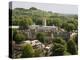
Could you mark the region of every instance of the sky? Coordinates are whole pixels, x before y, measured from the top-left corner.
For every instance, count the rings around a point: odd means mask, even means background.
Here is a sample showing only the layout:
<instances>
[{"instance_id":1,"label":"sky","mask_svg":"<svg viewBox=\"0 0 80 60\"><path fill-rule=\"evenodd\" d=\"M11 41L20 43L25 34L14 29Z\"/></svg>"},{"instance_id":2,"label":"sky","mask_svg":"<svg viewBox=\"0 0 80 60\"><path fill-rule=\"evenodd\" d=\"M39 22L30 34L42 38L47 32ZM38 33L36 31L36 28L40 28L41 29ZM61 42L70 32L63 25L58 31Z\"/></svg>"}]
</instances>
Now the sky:
<instances>
[{"instance_id":1,"label":"sky","mask_svg":"<svg viewBox=\"0 0 80 60\"><path fill-rule=\"evenodd\" d=\"M76 5L70 5L66 4L68 5L64 4L58 4L46 3L42 3L28 2L23 2L13 1L12 4L12 9L17 8L23 8L28 9L32 7L37 7L35 8L47 11L50 11L58 13L67 14L78 14L78 6Z\"/></svg>"}]
</instances>

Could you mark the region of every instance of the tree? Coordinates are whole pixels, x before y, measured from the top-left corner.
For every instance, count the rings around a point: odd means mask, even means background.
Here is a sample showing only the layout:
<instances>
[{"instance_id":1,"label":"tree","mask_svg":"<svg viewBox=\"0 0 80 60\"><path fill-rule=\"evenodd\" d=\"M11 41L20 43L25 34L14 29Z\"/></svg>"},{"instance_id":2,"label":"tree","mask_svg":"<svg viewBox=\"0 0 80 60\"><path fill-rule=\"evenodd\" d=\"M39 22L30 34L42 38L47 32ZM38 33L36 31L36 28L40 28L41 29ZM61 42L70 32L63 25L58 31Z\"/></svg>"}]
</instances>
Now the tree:
<instances>
[{"instance_id":1,"label":"tree","mask_svg":"<svg viewBox=\"0 0 80 60\"><path fill-rule=\"evenodd\" d=\"M34 21L36 25L42 25L43 23L43 18L40 16L35 15L32 17L33 23Z\"/></svg>"},{"instance_id":2,"label":"tree","mask_svg":"<svg viewBox=\"0 0 80 60\"><path fill-rule=\"evenodd\" d=\"M23 26L32 25L33 22L31 18L27 17L28 18L24 17L22 21L21 19L20 25Z\"/></svg>"},{"instance_id":3,"label":"tree","mask_svg":"<svg viewBox=\"0 0 80 60\"><path fill-rule=\"evenodd\" d=\"M70 23L66 26L68 26L67 29L67 31L71 31L75 29L75 26L72 24Z\"/></svg>"},{"instance_id":4,"label":"tree","mask_svg":"<svg viewBox=\"0 0 80 60\"><path fill-rule=\"evenodd\" d=\"M35 24L36 22L36 25L42 25L42 20L36 20Z\"/></svg>"},{"instance_id":5,"label":"tree","mask_svg":"<svg viewBox=\"0 0 80 60\"><path fill-rule=\"evenodd\" d=\"M67 44L67 51L73 55L74 55L78 53L76 45L74 41L73 40L69 40Z\"/></svg>"},{"instance_id":6,"label":"tree","mask_svg":"<svg viewBox=\"0 0 80 60\"><path fill-rule=\"evenodd\" d=\"M31 45L32 44L28 44L24 46L23 47L22 54L22 58L33 57L34 55L33 56L34 52L34 51Z\"/></svg>"},{"instance_id":7,"label":"tree","mask_svg":"<svg viewBox=\"0 0 80 60\"><path fill-rule=\"evenodd\" d=\"M12 25L19 25L20 22L17 18L16 20L12 20Z\"/></svg>"},{"instance_id":8,"label":"tree","mask_svg":"<svg viewBox=\"0 0 80 60\"><path fill-rule=\"evenodd\" d=\"M62 55L66 55L66 54L67 50L66 52L67 46L66 48L66 43L62 38L58 37L53 40L53 41L52 54L54 56Z\"/></svg>"},{"instance_id":9,"label":"tree","mask_svg":"<svg viewBox=\"0 0 80 60\"><path fill-rule=\"evenodd\" d=\"M55 56L64 55L65 48L64 45L62 45L58 43L54 43L54 46L52 48L52 55Z\"/></svg>"},{"instance_id":10,"label":"tree","mask_svg":"<svg viewBox=\"0 0 80 60\"><path fill-rule=\"evenodd\" d=\"M16 43L19 43L25 40L26 39L25 35L21 33L17 33L14 38L14 41L15 39Z\"/></svg>"},{"instance_id":11,"label":"tree","mask_svg":"<svg viewBox=\"0 0 80 60\"><path fill-rule=\"evenodd\" d=\"M50 18L46 21L48 26L52 26L53 24L53 19Z\"/></svg>"},{"instance_id":12,"label":"tree","mask_svg":"<svg viewBox=\"0 0 80 60\"><path fill-rule=\"evenodd\" d=\"M70 23L63 23L63 26L62 26L65 30L70 31L75 30L75 28L74 24Z\"/></svg>"},{"instance_id":13,"label":"tree","mask_svg":"<svg viewBox=\"0 0 80 60\"><path fill-rule=\"evenodd\" d=\"M45 37L44 33L37 33L37 36L36 36L39 41L43 43L45 43Z\"/></svg>"},{"instance_id":14,"label":"tree","mask_svg":"<svg viewBox=\"0 0 80 60\"><path fill-rule=\"evenodd\" d=\"M73 19L71 20L70 20L66 23L69 23L73 24L75 28L73 29L76 30L77 30L78 22L77 20Z\"/></svg>"},{"instance_id":15,"label":"tree","mask_svg":"<svg viewBox=\"0 0 80 60\"><path fill-rule=\"evenodd\" d=\"M21 28L26 29L28 29L28 26L33 24L33 22L31 18L27 17L28 18L22 18L24 19L20 21L20 24Z\"/></svg>"},{"instance_id":16,"label":"tree","mask_svg":"<svg viewBox=\"0 0 80 60\"><path fill-rule=\"evenodd\" d=\"M17 30L16 29L12 29L12 36L14 41L15 39L15 37L17 33Z\"/></svg>"},{"instance_id":17,"label":"tree","mask_svg":"<svg viewBox=\"0 0 80 60\"><path fill-rule=\"evenodd\" d=\"M55 37L57 38L53 39L53 43L58 43L64 45L66 44L65 40L64 40L60 37Z\"/></svg>"},{"instance_id":18,"label":"tree","mask_svg":"<svg viewBox=\"0 0 80 60\"><path fill-rule=\"evenodd\" d=\"M71 55L69 52L65 51L64 50L64 55Z\"/></svg>"},{"instance_id":19,"label":"tree","mask_svg":"<svg viewBox=\"0 0 80 60\"><path fill-rule=\"evenodd\" d=\"M62 23L62 19L61 21L59 18L54 18L53 20L53 24L59 27L61 27Z\"/></svg>"},{"instance_id":20,"label":"tree","mask_svg":"<svg viewBox=\"0 0 80 60\"><path fill-rule=\"evenodd\" d=\"M33 7L31 7L30 10L37 10L37 8Z\"/></svg>"}]
</instances>

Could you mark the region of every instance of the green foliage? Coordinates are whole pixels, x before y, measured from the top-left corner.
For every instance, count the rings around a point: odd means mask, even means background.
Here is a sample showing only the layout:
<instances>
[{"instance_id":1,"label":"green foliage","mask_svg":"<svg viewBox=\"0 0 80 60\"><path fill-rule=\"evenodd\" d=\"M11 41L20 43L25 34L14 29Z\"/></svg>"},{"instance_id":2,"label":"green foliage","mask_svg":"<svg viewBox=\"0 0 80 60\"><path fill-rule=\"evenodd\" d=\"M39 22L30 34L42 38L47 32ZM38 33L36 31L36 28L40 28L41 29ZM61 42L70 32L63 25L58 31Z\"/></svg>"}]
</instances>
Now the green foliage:
<instances>
[{"instance_id":1,"label":"green foliage","mask_svg":"<svg viewBox=\"0 0 80 60\"><path fill-rule=\"evenodd\" d=\"M29 44L27 44L27 45L23 47L22 54L22 58L33 57L34 51L31 45Z\"/></svg>"},{"instance_id":2,"label":"green foliage","mask_svg":"<svg viewBox=\"0 0 80 60\"><path fill-rule=\"evenodd\" d=\"M66 30L69 31L75 30L75 28L74 24L70 23L63 23L62 27Z\"/></svg>"},{"instance_id":3,"label":"green foliage","mask_svg":"<svg viewBox=\"0 0 80 60\"><path fill-rule=\"evenodd\" d=\"M47 20L47 25L50 26L55 25L59 27L63 28L68 31L77 30L78 26L77 28L78 24L78 18L77 17L79 16L75 15L66 15L65 13L65 15L57 13L49 12L37 9L38 8L32 7L30 9L18 8L13 9L12 12L13 12L12 17L12 24L14 25L27 26L33 24L33 22L38 25L42 25L43 23L42 24L43 20L43 18L44 16Z\"/></svg>"},{"instance_id":4,"label":"green foliage","mask_svg":"<svg viewBox=\"0 0 80 60\"><path fill-rule=\"evenodd\" d=\"M31 7L30 10L37 10L37 8L33 7Z\"/></svg>"},{"instance_id":5,"label":"green foliage","mask_svg":"<svg viewBox=\"0 0 80 60\"><path fill-rule=\"evenodd\" d=\"M77 54L78 53L76 44L75 43L73 40L69 40L67 44L67 51L73 55Z\"/></svg>"},{"instance_id":6,"label":"green foliage","mask_svg":"<svg viewBox=\"0 0 80 60\"><path fill-rule=\"evenodd\" d=\"M54 25L53 24L53 19L48 18L50 19L47 20L47 25L50 26Z\"/></svg>"},{"instance_id":7,"label":"green foliage","mask_svg":"<svg viewBox=\"0 0 80 60\"><path fill-rule=\"evenodd\" d=\"M53 41L53 43L58 43L64 45L66 44L65 40L64 40L60 37L56 37Z\"/></svg>"},{"instance_id":8,"label":"green foliage","mask_svg":"<svg viewBox=\"0 0 80 60\"><path fill-rule=\"evenodd\" d=\"M63 22L59 19L61 18L57 18L53 17L55 18L49 18L47 21L47 25L50 26L54 25L60 27L61 27L62 23Z\"/></svg>"},{"instance_id":9,"label":"green foliage","mask_svg":"<svg viewBox=\"0 0 80 60\"><path fill-rule=\"evenodd\" d=\"M64 55L71 55L69 52L65 51L64 50Z\"/></svg>"},{"instance_id":10,"label":"green foliage","mask_svg":"<svg viewBox=\"0 0 80 60\"><path fill-rule=\"evenodd\" d=\"M43 53L41 49L35 49L34 56L35 57L40 57Z\"/></svg>"},{"instance_id":11,"label":"green foliage","mask_svg":"<svg viewBox=\"0 0 80 60\"><path fill-rule=\"evenodd\" d=\"M74 24L69 23L67 26L68 26L66 30L71 31L71 30L75 30L75 28Z\"/></svg>"},{"instance_id":12,"label":"green foliage","mask_svg":"<svg viewBox=\"0 0 80 60\"><path fill-rule=\"evenodd\" d=\"M14 38L14 41L15 39L16 43L19 43L25 40L26 38L24 34L22 33L17 33Z\"/></svg>"},{"instance_id":13,"label":"green foliage","mask_svg":"<svg viewBox=\"0 0 80 60\"><path fill-rule=\"evenodd\" d=\"M15 37L17 33L17 30L16 29L12 29L12 36L14 41L15 39Z\"/></svg>"},{"instance_id":14,"label":"green foliage","mask_svg":"<svg viewBox=\"0 0 80 60\"><path fill-rule=\"evenodd\" d=\"M42 25L43 23L44 22L40 19L38 19L35 21L36 25Z\"/></svg>"},{"instance_id":15,"label":"green foliage","mask_svg":"<svg viewBox=\"0 0 80 60\"><path fill-rule=\"evenodd\" d=\"M53 41L52 54L53 56L66 55L69 53L65 50L67 50L67 46L65 40L61 39L63 38L58 37L53 40Z\"/></svg>"},{"instance_id":16,"label":"green foliage","mask_svg":"<svg viewBox=\"0 0 80 60\"><path fill-rule=\"evenodd\" d=\"M53 20L53 24L59 27L61 26L62 22L60 19L61 18L56 18Z\"/></svg>"},{"instance_id":17,"label":"green foliage","mask_svg":"<svg viewBox=\"0 0 80 60\"><path fill-rule=\"evenodd\" d=\"M52 55L55 56L64 55L65 48L64 45L58 44L59 43L54 43L54 47L52 49Z\"/></svg>"},{"instance_id":18,"label":"green foliage","mask_svg":"<svg viewBox=\"0 0 80 60\"><path fill-rule=\"evenodd\" d=\"M78 26L77 28L78 24L78 23L76 19L73 19L69 20L65 22L63 22L61 27L68 31L77 30Z\"/></svg>"},{"instance_id":19,"label":"green foliage","mask_svg":"<svg viewBox=\"0 0 80 60\"><path fill-rule=\"evenodd\" d=\"M71 33L74 29L74 31L78 29L78 16L76 15L61 14L57 13L49 12L38 9L34 7L32 7L28 9L20 8L18 8L12 9L12 17L9 18L12 18L11 23L12 21L12 25L17 25L21 27L21 28L25 30L25 29L29 29L27 28L34 23L37 25L43 25L43 21L44 19L42 18L46 18L46 20L48 22L46 22L48 26L52 26L54 25L58 27L58 28L62 28L69 32L71 31ZM78 38L77 40L78 36L76 35L71 39L73 40L68 41L68 42L59 37L55 37L54 41L53 39L53 45L51 53L52 51L52 55L56 56L59 55L68 55L73 54L71 55L77 54L78 46ZM31 57L36 56L34 57L42 56L43 54L41 50L37 49L33 50L32 46L28 44L29 45L24 46L23 49L22 53L22 57ZM12 32L13 32L13 41L14 39L16 43L19 43L27 39L27 35L17 31L17 30L14 29ZM45 44L47 44L51 41L45 38L45 34L41 32L39 34L38 32L36 36L39 41Z\"/></svg>"},{"instance_id":20,"label":"green foliage","mask_svg":"<svg viewBox=\"0 0 80 60\"><path fill-rule=\"evenodd\" d=\"M20 25L22 26L26 26L34 24L33 23L32 19L30 18L24 18L24 20L21 20Z\"/></svg>"},{"instance_id":21,"label":"green foliage","mask_svg":"<svg viewBox=\"0 0 80 60\"><path fill-rule=\"evenodd\" d=\"M21 29L28 29L29 25L32 25L33 23L32 19L28 17L24 17L23 20L21 20L19 24Z\"/></svg>"},{"instance_id":22,"label":"green foliage","mask_svg":"<svg viewBox=\"0 0 80 60\"><path fill-rule=\"evenodd\" d=\"M38 40L43 43L45 43L45 37L44 33L40 33L42 32L38 33L37 32L37 36L36 34Z\"/></svg>"}]
</instances>

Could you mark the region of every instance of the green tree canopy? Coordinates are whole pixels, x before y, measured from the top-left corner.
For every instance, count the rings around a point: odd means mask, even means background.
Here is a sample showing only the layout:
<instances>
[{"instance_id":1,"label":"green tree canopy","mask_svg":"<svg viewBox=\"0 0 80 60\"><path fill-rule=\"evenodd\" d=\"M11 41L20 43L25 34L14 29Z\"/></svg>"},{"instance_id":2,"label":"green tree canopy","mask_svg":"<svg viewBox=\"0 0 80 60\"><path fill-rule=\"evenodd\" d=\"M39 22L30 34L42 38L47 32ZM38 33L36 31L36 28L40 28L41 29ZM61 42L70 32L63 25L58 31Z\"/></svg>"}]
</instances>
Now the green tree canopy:
<instances>
[{"instance_id":1,"label":"green tree canopy","mask_svg":"<svg viewBox=\"0 0 80 60\"><path fill-rule=\"evenodd\" d=\"M54 43L54 47L52 49L52 55L55 56L64 55L65 48L64 45L58 44L59 43Z\"/></svg>"},{"instance_id":2,"label":"green tree canopy","mask_svg":"<svg viewBox=\"0 0 80 60\"><path fill-rule=\"evenodd\" d=\"M71 23L63 23L62 27L66 30L69 31L75 30L75 25Z\"/></svg>"},{"instance_id":3,"label":"green tree canopy","mask_svg":"<svg viewBox=\"0 0 80 60\"><path fill-rule=\"evenodd\" d=\"M14 41L15 39L16 43L19 43L25 40L26 38L24 34L22 33L17 33L14 38Z\"/></svg>"},{"instance_id":4,"label":"green tree canopy","mask_svg":"<svg viewBox=\"0 0 80 60\"><path fill-rule=\"evenodd\" d=\"M23 18L23 20L21 20L20 25L22 26L26 26L34 24L33 23L32 19L27 17L28 18Z\"/></svg>"},{"instance_id":5,"label":"green tree canopy","mask_svg":"<svg viewBox=\"0 0 80 60\"><path fill-rule=\"evenodd\" d=\"M60 18L57 18L53 19L53 24L59 27L62 25L62 20L58 19Z\"/></svg>"},{"instance_id":6,"label":"green tree canopy","mask_svg":"<svg viewBox=\"0 0 80 60\"><path fill-rule=\"evenodd\" d=\"M33 7L31 7L30 10L37 10L37 8Z\"/></svg>"},{"instance_id":7,"label":"green tree canopy","mask_svg":"<svg viewBox=\"0 0 80 60\"><path fill-rule=\"evenodd\" d=\"M49 18L48 17L47 24L48 26L52 26L53 24L53 19Z\"/></svg>"},{"instance_id":8,"label":"green tree canopy","mask_svg":"<svg viewBox=\"0 0 80 60\"><path fill-rule=\"evenodd\" d=\"M67 46L65 40L61 39L63 38L58 37L53 40L53 41L52 54L53 56L66 55L69 53L65 50L67 50Z\"/></svg>"},{"instance_id":9,"label":"green tree canopy","mask_svg":"<svg viewBox=\"0 0 80 60\"><path fill-rule=\"evenodd\" d=\"M66 44L65 40L64 40L60 37L55 37L57 38L53 39L53 43L58 43L64 45Z\"/></svg>"},{"instance_id":10,"label":"green tree canopy","mask_svg":"<svg viewBox=\"0 0 80 60\"><path fill-rule=\"evenodd\" d=\"M14 41L15 39L15 37L17 33L17 30L16 29L12 29L12 36Z\"/></svg>"},{"instance_id":11,"label":"green tree canopy","mask_svg":"<svg viewBox=\"0 0 80 60\"><path fill-rule=\"evenodd\" d=\"M34 52L33 47L29 44L28 44L24 46L22 52L22 58L33 57L34 55L33 56Z\"/></svg>"},{"instance_id":12,"label":"green tree canopy","mask_svg":"<svg viewBox=\"0 0 80 60\"><path fill-rule=\"evenodd\" d=\"M42 20L39 19L35 21L36 25L42 25L43 24Z\"/></svg>"},{"instance_id":13,"label":"green tree canopy","mask_svg":"<svg viewBox=\"0 0 80 60\"><path fill-rule=\"evenodd\" d=\"M37 38L40 42L45 43L45 34L40 32L41 33L37 33Z\"/></svg>"},{"instance_id":14,"label":"green tree canopy","mask_svg":"<svg viewBox=\"0 0 80 60\"><path fill-rule=\"evenodd\" d=\"M67 44L67 51L73 55L77 54L78 53L76 44L75 43L73 40L69 40Z\"/></svg>"},{"instance_id":15,"label":"green tree canopy","mask_svg":"<svg viewBox=\"0 0 80 60\"><path fill-rule=\"evenodd\" d=\"M20 28L24 29L28 29L29 25L32 25L33 23L32 19L28 17L26 18L25 16L22 21L21 19L19 26L20 24Z\"/></svg>"}]
</instances>

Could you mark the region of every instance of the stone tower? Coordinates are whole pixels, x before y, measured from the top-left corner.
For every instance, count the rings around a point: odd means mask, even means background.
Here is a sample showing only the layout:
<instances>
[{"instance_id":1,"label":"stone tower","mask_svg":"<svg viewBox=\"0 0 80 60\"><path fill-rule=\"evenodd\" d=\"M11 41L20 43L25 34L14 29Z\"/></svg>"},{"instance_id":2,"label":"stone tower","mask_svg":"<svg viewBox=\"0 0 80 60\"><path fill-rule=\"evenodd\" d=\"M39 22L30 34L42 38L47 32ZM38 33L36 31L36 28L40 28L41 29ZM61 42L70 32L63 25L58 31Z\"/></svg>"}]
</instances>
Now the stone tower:
<instances>
[{"instance_id":1,"label":"stone tower","mask_svg":"<svg viewBox=\"0 0 80 60\"><path fill-rule=\"evenodd\" d=\"M46 18L43 18L43 26L46 26Z\"/></svg>"}]
</instances>

